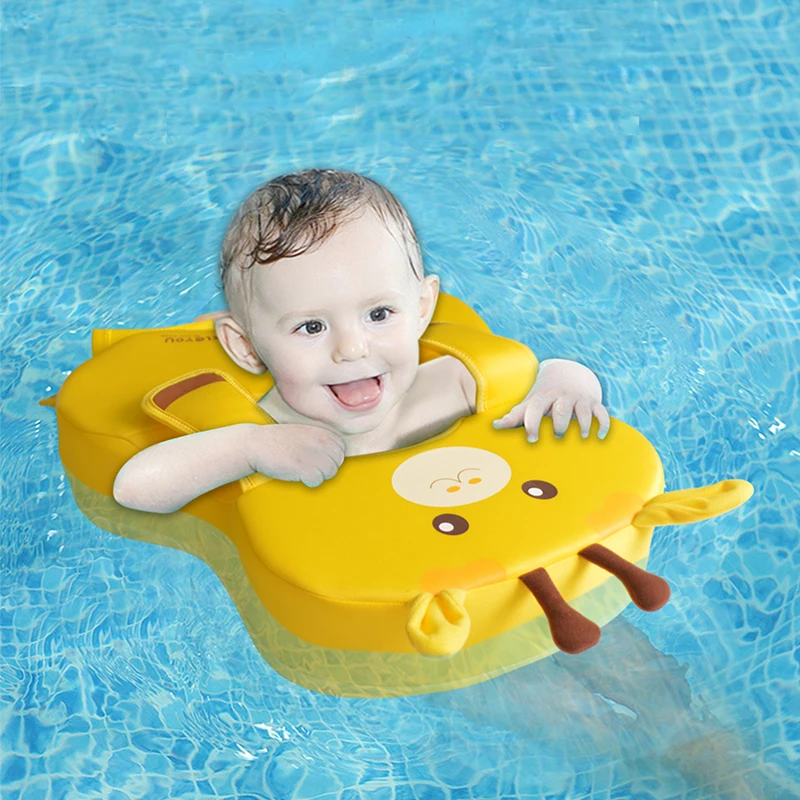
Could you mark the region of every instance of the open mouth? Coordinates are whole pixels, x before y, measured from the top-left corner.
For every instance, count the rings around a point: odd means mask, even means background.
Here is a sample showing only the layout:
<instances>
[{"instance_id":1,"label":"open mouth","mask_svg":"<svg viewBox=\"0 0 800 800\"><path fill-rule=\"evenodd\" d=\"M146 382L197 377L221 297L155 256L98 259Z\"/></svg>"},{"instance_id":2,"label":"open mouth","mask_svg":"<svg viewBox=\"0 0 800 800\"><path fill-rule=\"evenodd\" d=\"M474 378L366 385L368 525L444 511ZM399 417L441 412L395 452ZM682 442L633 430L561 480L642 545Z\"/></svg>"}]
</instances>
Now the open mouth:
<instances>
[{"instance_id":1,"label":"open mouth","mask_svg":"<svg viewBox=\"0 0 800 800\"><path fill-rule=\"evenodd\" d=\"M383 392L383 377L379 375L345 383L326 385L328 389L341 407L354 411L364 411L372 409L380 402Z\"/></svg>"}]
</instances>

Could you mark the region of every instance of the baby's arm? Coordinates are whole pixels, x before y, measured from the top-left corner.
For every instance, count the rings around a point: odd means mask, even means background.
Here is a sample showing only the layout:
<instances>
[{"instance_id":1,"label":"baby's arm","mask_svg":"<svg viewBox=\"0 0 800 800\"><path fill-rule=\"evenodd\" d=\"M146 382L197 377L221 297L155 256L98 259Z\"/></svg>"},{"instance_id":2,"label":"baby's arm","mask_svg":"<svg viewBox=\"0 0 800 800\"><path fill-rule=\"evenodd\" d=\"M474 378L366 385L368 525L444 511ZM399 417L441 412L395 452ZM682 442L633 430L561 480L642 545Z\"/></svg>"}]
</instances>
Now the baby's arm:
<instances>
[{"instance_id":1,"label":"baby's arm","mask_svg":"<svg viewBox=\"0 0 800 800\"><path fill-rule=\"evenodd\" d=\"M502 418L493 422L495 428L515 427L524 424L529 442L537 441L541 419L546 413L552 417L555 436L560 438L565 432L574 414L578 421L583 439L588 436L593 415L597 417L600 423L598 435L602 440L606 436L610 425L609 415L602 403L602 389L596 375L588 368L574 361L558 359L549 359L540 364L536 380L526 398Z\"/></svg>"},{"instance_id":2,"label":"baby's arm","mask_svg":"<svg viewBox=\"0 0 800 800\"><path fill-rule=\"evenodd\" d=\"M114 497L120 504L137 510L167 513L177 510L195 498L219 486L257 472L280 480L301 481L308 486L317 486L334 475L344 460L345 444L339 436L322 428L306 425L260 425L245 423L197 433L159 443L133 456L120 470L114 484Z\"/></svg>"},{"instance_id":3,"label":"baby's arm","mask_svg":"<svg viewBox=\"0 0 800 800\"><path fill-rule=\"evenodd\" d=\"M120 504L137 510L167 513L177 510L193 499L212 489L250 474L254 471L250 465L251 438L257 425L241 424L184 436L163 442L148 448L133 456L118 473L114 485L114 497Z\"/></svg>"}]
</instances>

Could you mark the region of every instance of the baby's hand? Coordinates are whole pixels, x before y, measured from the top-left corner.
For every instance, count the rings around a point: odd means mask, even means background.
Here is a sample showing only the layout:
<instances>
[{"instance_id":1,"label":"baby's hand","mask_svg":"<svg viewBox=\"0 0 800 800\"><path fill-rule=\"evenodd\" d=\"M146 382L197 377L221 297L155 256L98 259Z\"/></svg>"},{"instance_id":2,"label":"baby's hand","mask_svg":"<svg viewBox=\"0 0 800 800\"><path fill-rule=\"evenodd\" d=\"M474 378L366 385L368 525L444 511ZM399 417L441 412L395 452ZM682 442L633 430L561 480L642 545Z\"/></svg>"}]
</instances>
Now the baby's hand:
<instances>
[{"instance_id":1,"label":"baby's hand","mask_svg":"<svg viewBox=\"0 0 800 800\"><path fill-rule=\"evenodd\" d=\"M609 431L610 421L608 413L602 403L602 389L597 378L591 370L575 362L560 360L542 362L536 382L526 398L500 419L493 422L495 428L517 427L524 424L529 442L537 442L542 416L547 415L552 416L554 433L560 439L566 431L573 416L578 420L582 438L588 438L593 415L598 418L600 425L597 437L603 440Z\"/></svg>"},{"instance_id":2,"label":"baby's hand","mask_svg":"<svg viewBox=\"0 0 800 800\"><path fill-rule=\"evenodd\" d=\"M257 427L250 449L250 462L253 470L267 476L286 481L302 481L307 487L316 487L336 474L345 457L345 443L337 434L317 426L294 424L271 424Z\"/></svg>"}]
</instances>

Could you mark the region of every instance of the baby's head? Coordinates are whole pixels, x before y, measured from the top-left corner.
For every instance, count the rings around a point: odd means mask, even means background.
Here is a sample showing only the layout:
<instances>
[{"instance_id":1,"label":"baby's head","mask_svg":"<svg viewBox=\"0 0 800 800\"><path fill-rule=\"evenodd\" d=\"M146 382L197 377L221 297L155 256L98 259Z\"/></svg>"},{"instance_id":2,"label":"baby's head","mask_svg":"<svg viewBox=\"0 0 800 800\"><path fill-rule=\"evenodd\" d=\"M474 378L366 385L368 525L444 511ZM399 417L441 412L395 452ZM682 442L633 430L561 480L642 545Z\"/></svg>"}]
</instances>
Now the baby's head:
<instances>
[{"instance_id":1,"label":"baby's head","mask_svg":"<svg viewBox=\"0 0 800 800\"><path fill-rule=\"evenodd\" d=\"M391 193L371 179L353 173L330 170L307 170L274 179L255 190L236 212L224 239L221 261L222 282L231 315L216 322L219 339L233 360L254 374L269 369L282 400L297 414L349 433L369 430L382 421L412 385L418 365L418 341L433 314L438 294L438 277L424 275L418 241L408 215Z\"/></svg>"}]
</instances>

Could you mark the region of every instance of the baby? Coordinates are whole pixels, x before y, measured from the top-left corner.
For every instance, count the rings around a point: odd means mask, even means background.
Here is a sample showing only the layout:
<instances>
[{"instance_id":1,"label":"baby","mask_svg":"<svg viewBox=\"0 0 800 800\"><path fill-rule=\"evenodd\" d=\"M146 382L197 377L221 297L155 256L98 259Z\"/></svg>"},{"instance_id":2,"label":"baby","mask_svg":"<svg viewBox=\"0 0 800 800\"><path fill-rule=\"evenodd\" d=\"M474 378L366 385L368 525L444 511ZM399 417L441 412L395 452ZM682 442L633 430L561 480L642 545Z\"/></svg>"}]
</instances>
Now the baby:
<instances>
[{"instance_id":1,"label":"baby","mask_svg":"<svg viewBox=\"0 0 800 800\"><path fill-rule=\"evenodd\" d=\"M435 310L440 284L437 275L424 276L419 245L410 218L392 194L371 179L352 173L329 170L307 170L273 179L253 192L237 211L224 238L221 260L222 282L229 310L212 314L220 343L236 365L255 374L269 370L275 384L258 403L279 425L239 424L171 439L146 449L129 460L118 473L114 487L114 499L129 508L166 513L219 486L256 472L313 487L334 476L346 456L381 452L415 444L446 430L456 419L475 413L476 383L468 371L454 356L443 356L420 365L418 342ZM591 370L575 362L556 359L541 363L535 383L523 401L494 423L495 428L525 426L528 441L536 442L542 415L551 414L556 435L563 435L574 414L584 438L588 436L593 415L600 420L599 437L604 438L610 425L599 382Z\"/></svg>"}]
</instances>

